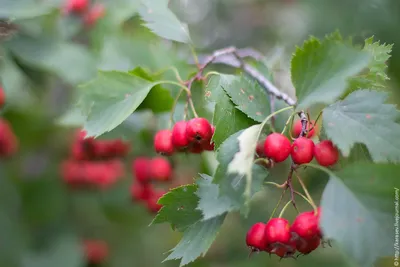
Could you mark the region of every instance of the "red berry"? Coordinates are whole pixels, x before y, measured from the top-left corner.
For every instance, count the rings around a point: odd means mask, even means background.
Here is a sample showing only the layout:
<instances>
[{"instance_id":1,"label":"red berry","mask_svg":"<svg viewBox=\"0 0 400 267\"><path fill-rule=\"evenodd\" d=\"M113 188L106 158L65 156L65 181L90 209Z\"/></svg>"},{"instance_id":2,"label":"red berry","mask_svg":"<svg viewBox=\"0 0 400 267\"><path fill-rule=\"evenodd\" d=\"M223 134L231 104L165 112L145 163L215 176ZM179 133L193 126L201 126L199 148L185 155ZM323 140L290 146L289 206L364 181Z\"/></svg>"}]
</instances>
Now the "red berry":
<instances>
[{"instance_id":1,"label":"red berry","mask_svg":"<svg viewBox=\"0 0 400 267\"><path fill-rule=\"evenodd\" d=\"M276 243L288 244L291 240L290 227L289 221L283 218L272 218L271 220L267 222L265 232L265 237L264 237L268 245L270 245Z\"/></svg>"},{"instance_id":2,"label":"red berry","mask_svg":"<svg viewBox=\"0 0 400 267\"><path fill-rule=\"evenodd\" d=\"M2 108L5 103L5 94L4 90L0 85L0 108Z\"/></svg>"},{"instance_id":3,"label":"red berry","mask_svg":"<svg viewBox=\"0 0 400 267\"><path fill-rule=\"evenodd\" d=\"M299 214L294 221L290 229L290 233L291 232L294 239L301 238L306 239L310 239L314 237L319 235L319 222L318 215L313 212L315 211L310 211L308 212L304 212Z\"/></svg>"},{"instance_id":4,"label":"red berry","mask_svg":"<svg viewBox=\"0 0 400 267\"><path fill-rule=\"evenodd\" d=\"M265 157L264 150L264 142L260 141L262 142L258 142L256 148L256 152L257 156L262 158Z\"/></svg>"},{"instance_id":5,"label":"red berry","mask_svg":"<svg viewBox=\"0 0 400 267\"><path fill-rule=\"evenodd\" d=\"M187 122L185 121L178 121L174 126L172 130L172 143L174 147L178 150L183 150L189 145L189 141L186 135L186 130Z\"/></svg>"},{"instance_id":6,"label":"red berry","mask_svg":"<svg viewBox=\"0 0 400 267\"><path fill-rule=\"evenodd\" d=\"M154 191L147 200L147 206L150 212L156 213L157 212L162 208L162 205L157 203L160 198L167 192L163 191Z\"/></svg>"},{"instance_id":7,"label":"red berry","mask_svg":"<svg viewBox=\"0 0 400 267\"><path fill-rule=\"evenodd\" d=\"M265 233L266 224L260 222L255 224L251 227L247 233L246 238L246 242L247 246L251 248L252 251L261 251L265 250L265 248L266 242L264 233Z\"/></svg>"},{"instance_id":8,"label":"red berry","mask_svg":"<svg viewBox=\"0 0 400 267\"><path fill-rule=\"evenodd\" d=\"M108 254L108 245L104 241L98 240L87 240L85 241L84 242L84 252L88 261L89 262L93 264L99 264L105 260L107 258Z\"/></svg>"},{"instance_id":9,"label":"red berry","mask_svg":"<svg viewBox=\"0 0 400 267\"><path fill-rule=\"evenodd\" d=\"M205 141L203 145L204 150L209 151L214 151L215 147L215 145L213 141L212 143L210 138L210 141ZM210 127L212 128L212 136L213 136L215 131L215 127L214 126Z\"/></svg>"},{"instance_id":10,"label":"red berry","mask_svg":"<svg viewBox=\"0 0 400 267\"><path fill-rule=\"evenodd\" d=\"M189 142L209 142L211 139L213 134L211 125L206 118L195 118L193 119L192 119L187 122L186 131L186 135Z\"/></svg>"},{"instance_id":11,"label":"red berry","mask_svg":"<svg viewBox=\"0 0 400 267\"><path fill-rule=\"evenodd\" d=\"M86 26L93 26L100 18L104 17L106 11L104 5L99 3L97 3L91 7L89 11L85 14L84 18L84 22Z\"/></svg>"},{"instance_id":12,"label":"red berry","mask_svg":"<svg viewBox=\"0 0 400 267\"><path fill-rule=\"evenodd\" d=\"M77 13L82 13L88 9L90 1L88 0L68 0L63 12L68 13L72 12Z\"/></svg>"},{"instance_id":13,"label":"red berry","mask_svg":"<svg viewBox=\"0 0 400 267\"><path fill-rule=\"evenodd\" d=\"M4 157L5 158L10 157L16 153L18 149L19 144L18 140L13 131L9 123L5 120L0 118L0 158Z\"/></svg>"},{"instance_id":14,"label":"red berry","mask_svg":"<svg viewBox=\"0 0 400 267\"><path fill-rule=\"evenodd\" d=\"M146 183L150 181L150 161L148 158L144 157L138 157L133 161L132 168L133 173L136 179L139 183Z\"/></svg>"},{"instance_id":15,"label":"red berry","mask_svg":"<svg viewBox=\"0 0 400 267\"><path fill-rule=\"evenodd\" d=\"M330 140L324 140L314 146L314 156L318 163L322 166L329 166L333 165L338 161L339 157L339 153L337 149Z\"/></svg>"},{"instance_id":16,"label":"red berry","mask_svg":"<svg viewBox=\"0 0 400 267\"><path fill-rule=\"evenodd\" d=\"M156 157L151 160L150 163L149 167L150 175L151 178L160 181L166 181L170 179L172 174L172 169L170 164L169 161L164 158L160 157Z\"/></svg>"},{"instance_id":17,"label":"red berry","mask_svg":"<svg viewBox=\"0 0 400 267\"><path fill-rule=\"evenodd\" d=\"M308 132L306 136L308 138L312 138L314 135L317 128L317 127L314 120L307 122L307 128ZM292 132L293 136L297 138L300 134L302 129L302 125L301 120L297 120L299 121L296 121L293 127Z\"/></svg>"},{"instance_id":18,"label":"red berry","mask_svg":"<svg viewBox=\"0 0 400 267\"><path fill-rule=\"evenodd\" d=\"M204 150L204 145L201 143L194 142L189 145L189 149L188 149L190 153L197 154L199 154L203 152Z\"/></svg>"},{"instance_id":19,"label":"red berry","mask_svg":"<svg viewBox=\"0 0 400 267\"><path fill-rule=\"evenodd\" d=\"M281 134L277 133L273 133L269 135L268 135L265 141L264 146L264 154L269 158L273 159L276 163L284 161L289 155L291 151L291 144L288 138L285 136Z\"/></svg>"},{"instance_id":20,"label":"red berry","mask_svg":"<svg viewBox=\"0 0 400 267\"><path fill-rule=\"evenodd\" d=\"M321 238L318 236L316 236L310 239L301 239L297 240L296 245L296 249L301 253L306 255L307 254L308 254L314 250L317 249L321 242Z\"/></svg>"},{"instance_id":21,"label":"red berry","mask_svg":"<svg viewBox=\"0 0 400 267\"><path fill-rule=\"evenodd\" d=\"M293 142L291 152L291 156L294 163L299 164L303 164L311 162L312 159L314 155L313 156L314 150L314 142L310 139L303 137L299 137Z\"/></svg>"},{"instance_id":22,"label":"red berry","mask_svg":"<svg viewBox=\"0 0 400 267\"><path fill-rule=\"evenodd\" d=\"M147 184L135 183L131 186L130 190L132 199L138 201L147 201L149 197L153 194L154 189L152 188L151 184Z\"/></svg>"},{"instance_id":23,"label":"red berry","mask_svg":"<svg viewBox=\"0 0 400 267\"><path fill-rule=\"evenodd\" d=\"M164 155L169 155L173 154L174 150L174 147L172 141L172 133L170 130L166 129L165 130L161 130L157 132L154 138L154 143L155 151Z\"/></svg>"}]
</instances>

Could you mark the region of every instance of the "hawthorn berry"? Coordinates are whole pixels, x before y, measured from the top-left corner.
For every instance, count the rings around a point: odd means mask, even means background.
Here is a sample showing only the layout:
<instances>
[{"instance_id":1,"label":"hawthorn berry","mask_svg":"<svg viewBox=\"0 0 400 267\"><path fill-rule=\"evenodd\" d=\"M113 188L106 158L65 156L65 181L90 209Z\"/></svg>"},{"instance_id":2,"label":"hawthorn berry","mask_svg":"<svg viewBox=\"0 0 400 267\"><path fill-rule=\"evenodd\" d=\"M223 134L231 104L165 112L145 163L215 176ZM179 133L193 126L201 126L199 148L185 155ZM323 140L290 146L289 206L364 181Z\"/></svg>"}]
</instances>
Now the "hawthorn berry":
<instances>
[{"instance_id":1,"label":"hawthorn berry","mask_svg":"<svg viewBox=\"0 0 400 267\"><path fill-rule=\"evenodd\" d=\"M4 90L0 85L0 108L2 108L5 103L5 94Z\"/></svg>"},{"instance_id":2,"label":"hawthorn berry","mask_svg":"<svg viewBox=\"0 0 400 267\"><path fill-rule=\"evenodd\" d=\"M211 140L209 141L205 141L203 145L204 150L209 151L214 151L215 147L215 146L214 142L211 142ZM211 126L212 130L212 136L213 136L215 131L215 127L213 126Z\"/></svg>"},{"instance_id":3,"label":"hawthorn berry","mask_svg":"<svg viewBox=\"0 0 400 267\"><path fill-rule=\"evenodd\" d=\"M19 145L18 140L13 131L9 123L5 120L0 118L0 158L5 158L10 157L16 153Z\"/></svg>"},{"instance_id":4,"label":"hawthorn berry","mask_svg":"<svg viewBox=\"0 0 400 267\"><path fill-rule=\"evenodd\" d=\"M94 5L93 5L85 15L83 19L84 19L84 24L87 26L93 26L100 18L104 17L106 10L103 4L97 3Z\"/></svg>"},{"instance_id":5,"label":"hawthorn berry","mask_svg":"<svg viewBox=\"0 0 400 267\"><path fill-rule=\"evenodd\" d=\"M187 122L186 131L186 135L189 142L200 142L198 143L209 142L211 139L213 134L212 129L212 127L208 120L204 118L193 118Z\"/></svg>"},{"instance_id":6,"label":"hawthorn berry","mask_svg":"<svg viewBox=\"0 0 400 267\"><path fill-rule=\"evenodd\" d=\"M166 192L162 190L156 190L158 191L153 191L152 193L146 201L149 211L155 213L159 211L161 209L162 205L157 203L159 202L158 201Z\"/></svg>"},{"instance_id":7,"label":"hawthorn berry","mask_svg":"<svg viewBox=\"0 0 400 267\"><path fill-rule=\"evenodd\" d=\"M204 145L201 143L194 142L189 145L189 149L188 149L190 153L197 154L199 154L203 152L204 150Z\"/></svg>"},{"instance_id":8,"label":"hawthorn berry","mask_svg":"<svg viewBox=\"0 0 400 267\"><path fill-rule=\"evenodd\" d=\"M266 249L265 245L266 245L265 235L264 235L266 227L266 223L259 222L255 224L248 230L246 237L246 242L247 246L254 252L257 251L262 251Z\"/></svg>"},{"instance_id":9,"label":"hawthorn berry","mask_svg":"<svg viewBox=\"0 0 400 267\"><path fill-rule=\"evenodd\" d=\"M316 236L319 236L319 221L318 214L315 214L314 211L307 211L309 212L304 212L299 214L295 219L290 229L290 231L295 240L297 238L310 239Z\"/></svg>"},{"instance_id":10,"label":"hawthorn berry","mask_svg":"<svg viewBox=\"0 0 400 267\"><path fill-rule=\"evenodd\" d=\"M135 159L132 164L132 171L136 179L139 183L145 183L149 182L151 178L150 175L150 159L149 159L145 157L139 157Z\"/></svg>"},{"instance_id":11,"label":"hawthorn berry","mask_svg":"<svg viewBox=\"0 0 400 267\"><path fill-rule=\"evenodd\" d=\"M307 126L306 128L308 132L306 136L308 138L312 138L315 134L317 127L314 120L307 122ZM300 134L302 129L302 125L301 120L297 120L299 121L296 121L293 127L292 132L293 136L297 138Z\"/></svg>"},{"instance_id":12,"label":"hawthorn berry","mask_svg":"<svg viewBox=\"0 0 400 267\"><path fill-rule=\"evenodd\" d=\"M281 134L277 133L273 133L269 135L268 135L264 143L264 153L266 157L273 159L276 163L284 161L289 155L291 151L291 144L288 138L285 136Z\"/></svg>"},{"instance_id":13,"label":"hawthorn berry","mask_svg":"<svg viewBox=\"0 0 400 267\"><path fill-rule=\"evenodd\" d=\"M172 155L174 151L174 147L172 141L172 133L170 130L166 129L165 130L161 130L157 132L154 138L154 147L156 152L165 155Z\"/></svg>"},{"instance_id":14,"label":"hawthorn berry","mask_svg":"<svg viewBox=\"0 0 400 267\"><path fill-rule=\"evenodd\" d=\"M152 195L154 190L151 184L147 184L135 183L130 187L130 191L132 199L138 201L147 201L148 198Z\"/></svg>"},{"instance_id":15,"label":"hawthorn berry","mask_svg":"<svg viewBox=\"0 0 400 267\"><path fill-rule=\"evenodd\" d=\"M310 139L303 137L299 137L293 142L291 150L291 155L292 159L295 164L302 164L309 163L313 159L314 149L314 142Z\"/></svg>"},{"instance_id":16,"label":"hawthorn berry","mask_svg":"<svg viewBox=\"0 0 400 267\"><path fill-rule=\"evenodd\" d=\"M321 238L319 236L315 236L309 239L300 239L296 241L296 249L301 253L306 255L318 248L321 242Z\"/></svg>"},{"instance_id":17,"label":"hawthorn berry","mask_svg":"<svg viewBox=\"0 0 400 267\"><path fill-rule=\"evenodd\" d=\"M290 226L289 222L285 219L281 218L274 218L267 222L265 229L264 236L266 244L266 251L277 255L281 257L287 257L293 255L296 250L296 243L291 239Z\"/></svg>"},{"instance_id":18,"label":"hawthorn berry","mask_svg":"<svg viewBox=\"0 0 400 267\"><path fill-rule=\"evenodd\" d=\"M64 9L64 12L68 14L68 13L72 12L77 13L82 13L86 11L89 6L90 2L89 0L68 0Z\"/></svg>"},{"instance_id":19,"label":"hawthorn berry","mask_svg":"<svg viewBox=\"0 0 400 267\"><path fill-rule=\"evenodd\" d=\"M329 166L333 165L337 162L339 158L339 154L338 150L333 144L330 140L324 140L314 146L314 156L318 163L322 166Z\"/></svg>"},{"instance_id":20,"label":"hawthorn berry","mask_svg":"<svg viewBox=\"0 0 400 267\"><path fill-rule=\"evenodd\" d=\"M89 263L95 264L99 264L101 263L107 258L108 254L108 245L104 241L98 240L85 240L84 243L84 251L86 258Z\"/></svg>"},{"instance_id":21,"label":"hawthorn berry","mask_svg":"<svg viewBox=\"0 0 400 267\"><path fill-rule=\"evenodd\" d=\"M151 159L149 163L149 170L151 179L153 179L159 181L165 181L170 180L170 179L172 175L172 169L169 161L164 158L160 157L156 157L156 158Z\"/></svg>"},{"instance_id":22,"label":"hawthorn berry","mask_svg":"<svg viewBox=\"0 0 400 267\"><path fill-rule=\"evenodd\" d=\"M189 143L189 141L186 135L186 130L187 122L185 121L178 121L174 126L172 130L172 143L176 150L183 150L188 147Z\"/></svg>"}]
</instances>

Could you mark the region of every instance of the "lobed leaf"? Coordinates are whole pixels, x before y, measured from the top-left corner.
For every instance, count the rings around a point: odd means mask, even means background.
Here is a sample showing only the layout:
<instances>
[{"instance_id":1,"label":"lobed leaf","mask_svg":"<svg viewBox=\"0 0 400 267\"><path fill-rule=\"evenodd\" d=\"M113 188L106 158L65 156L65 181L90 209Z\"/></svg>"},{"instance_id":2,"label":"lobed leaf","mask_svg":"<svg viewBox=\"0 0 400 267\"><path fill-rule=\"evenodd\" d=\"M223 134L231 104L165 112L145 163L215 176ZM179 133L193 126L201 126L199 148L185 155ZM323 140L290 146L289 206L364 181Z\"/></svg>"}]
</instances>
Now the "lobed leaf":
<instances>
[{"instance_id":1,"label":"lobed leaf","mask_svg":"<svg viewBox=\"0 0 400 267\"><path fill-rule=\"evenodd\" d=\"M326 107L323 111L324 118L323 125L327 137L333 141L341 151L344 156L348 156L352 147L357 143L365 144L374 162L400 162L400 142L398 136L400 132L400 125L395 121L400 117L400 113L393 104L385 104L388 94L384 92L380 92L368 90L359 90L352 93L343 100Z\"/></svg>"},{"instance_id":2,"label":"lobed leaf","mask_svg":"<svg viewBox=\"0 0 400 267\"><path fill-rule=\"evenodd\" d=\"M392 256L394 227L393 206L393 201L400 171L400 165L382 164L374 164L365 163L355 163L336 173L331 173L329 181L322 195L321 206L322 211L321 222L323 232L326 238L331 238L337 241L345 253L349 255L361 266L369 267L374 265L375 261L379 258L387 256Z\"/></svg>"},{"instance_id":3,"label":"lobed leaf","mask_svg":"<svg viewBox=\"0 0 400 267\"><path fill-rule=\"evenodd\" d=\"M367 67L371 57L368 53L355 48L341 41L335 36L329 36L321 41L313 37L306 41L301 48L297 48L292 58L291 65L291 69L292 81L296 89L297 101L298 101L297 110L299 111L310 107L316 104L330 104L336 101L345 91L348 86L348 79L360 73L363 69Z\"/></svg>"}]
</instances>

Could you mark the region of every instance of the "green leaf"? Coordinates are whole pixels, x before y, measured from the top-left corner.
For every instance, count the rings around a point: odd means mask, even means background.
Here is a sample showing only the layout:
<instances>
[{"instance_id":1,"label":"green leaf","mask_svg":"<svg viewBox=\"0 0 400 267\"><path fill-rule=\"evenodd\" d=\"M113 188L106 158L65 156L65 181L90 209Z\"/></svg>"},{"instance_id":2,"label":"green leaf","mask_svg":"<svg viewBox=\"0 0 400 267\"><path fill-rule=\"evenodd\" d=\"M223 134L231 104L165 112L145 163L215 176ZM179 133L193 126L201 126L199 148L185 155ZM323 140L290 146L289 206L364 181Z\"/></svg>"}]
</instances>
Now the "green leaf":
<instances>
[{"instance_id":1,"label":"green leaf","mask_svg":"<svg viewBox=\"0 0 400 267\"><path fill-rule=\"evenodd\" d=\"M0 0L0 7L1 5L0 14L0 18L21 19L26 19L35 17L47 14L47 13L51 12L52 8L56 7L58 1L53 0L49 1L31 0L17 0L19 1L11 0Z\"/></svg>"},{"instance_id":2,"label":"green leaf","mask_svg":"<svg viewBox=\"0 0 400 267\"><path fill-rule=\"evenodd\" d=\"M204 256L207 251L215 239L222 224L225 218L226 214L224 214L217 217L203 221L198 222L186 229L181 240L174 249L173 247L171 254L164 260L166 261L168 260L181 259L180 266L183 266L193 261L200 256Z\"/></svg>"},{"instance_id":3,"label":"green leaf","mask_svg":"<svg viewBox=\"0 0 400 267\"><path fill-rule=\"evenodd\" d=\"M248 117L244 113L237 109L226 93L223 88L231 87L235 80L240 79L236 76L230 75L219 75L211 77L206 89L206 98L211 102L216 102L213 117L213 124L216 128L213 138L217 150L222 142L231 135L240 130L247 128L255 123L253 120Z\"/></svg>"},{"instance_id":4,"label":"green leaf","mask_svg":"<svg viewBox=\"0 0 400 267\"><path fill-rule=\"evenodd\" d=\"M367 67L371 57L368 53L359 50L343 43L336 38L328 37L322 42L313 37L303 44L303 47L298 47L293 56L291 63L291 69L292 81L296 89L297 100L298 102L297 110L302 110L310 107L315 104L329 104L337 100L345 91L348 85L348 79L357 74Z\"/></svg>"},{"instance_id":5,"label":"green leaf","mask_svg":"<svg viewBox=\"0 0 400 267\"><path fill-rule=\"evenodd\" d=\"M163 88L159 85L155 85L145 99L140 105L137 109L139 110L148 109L152 110L155 113L167 112L171 110L173 106L174 100L171 95L168 89ZM138 67L128 73L138 76L151 82L155 82L157 77L151 77L153 76L140 67Z\"/></svg>"},{"instance_id":6,"label":"green leaf","mask_svg":"<svg viewBox=\"0 0 400 267\"><path fill-rule=\"evenodd\" d=\"M157 35L163 38L179 42L186 43L191 43L191 39L189 33L187 25L179 21L173 12L169 9L165 0L142 0L142 6L139 10L139 14L145 22L145 26Z\"/></svg>"},{"instance_id":7,"label":"green leaf","mask_svg":"<svg viewBox=\"0 0 400 267\"><path fill-rule=\"evenodd\" d=\"M220 185L221 195L225 195L228 196L235 207L241 207L245 206L253 195L261 189L263 180L267 177L268 171L262 167L253 164L255 151L260 131L260 125L255 125L243 130L242 130L230 136L221 146L218 152L217 159L219 163L213 182ZM247 211L245 208L244 212L246 215Z\"/></svg>"},{"instance_id":8,"label":"green leaf","mask_svg":"<svg viewBox=\"0 0 400 267\"><path fill-rule=\"evenodd\" d=\"M363 266L367 267L372 266L378 258L386 256L392 256L393 245L394 221L393 216L394 208L393 204L395 193L395 187L398 186L398 177L400 173L400 165L357 163L346 167L346 168L335 174L331 173L329 181L323 193L321 203L322 214L321 221L323 232L326 237L336 240L344 252L356 260L359 266Z\"/></svg>"},{"instance_id":9,"label":"green leaf","mask_svg":"<svg viewBox=\"0 0 400 267\"><path fill-rule=\"evenodd\" d=\"M351 78L350 83L349 92L359 89L365 88L372 89L383 89L387 80L390 80L386 73L387 67L387 61L389 60L393 45L380 44L380 41L374 42L372 37L365 40L363 51L367 52L372 56L368 65L368 69L355 77Z\"/></svg>"},{"instance_id":10,"label":"green leaf","mask_svg":"<svg viewBox=\"0 0 400 267\"><path fill-rule=\"evenodd\" d=\"M80 87L80 91L81 95L78 104L83 114L87 116L84 127L89 136L98 136L113 129L119 125L130 115L135 111L148 95L150 91L157 83L151 82L140 77L129 73L113 71L100 71L97 78L86 84Z\"/></svg>"},{"instance_id":11,"label":"green leaf","mask_svg":"<svg viewBox=\"0 0 400 267\"><path fill-rule=\"evenodd\" d=\"M61 42L58 40L44 36L36 38L20 35L16 36L18 37L13 38L8 42L6 42L7 47L23 62L30 65L35 66L55 74L66 81L72 84L77 84L88 80L94 77L96 72L94 59L88 50L82 46L73 43Z\"/></svg>"},{"instance_id":12,"label":"green leaf","mask_svg":"<svg viewBox=\"0 0 400 267\"><path fill-rule=\"evenodd\" d=\"M78 127L82 126L85 122L86 118L82 113L80 109L76 107L71 107L73 108L68 109L62 116L58 118L56 123L59 125L69 127Z\"/></svg>"},{"instance_id":13,"label":"green leaf","mask_svg":"<svg viewBox=\"0 0 400 267\"><path fill-rule=\"evenodd\" d=\"M199 198L199 201L197 209L202 211L203 216L203 220L207 220L223 214L227 212L239 209L241 207L236 205L228 196L220 194L219 185L212 183L212 177L205 174L200 174L201 178L196 180L198 187L196 194Z\"/></svg>"},{"instance_id":14,"label":"green leaf","mask_svg":"<svg viewBox=\"0 0 400 267\"><path fill-rule=\"evenodd\" d=\"M323 124L326 134L340 149L344 156L348 156L352 147L357 143L362 143L366 145L372 158L376 162L385 162L389 161L396 162L400 162L400 141L397 134L400 133L400 126L396 121L399 117L400 113L393 104L385 104L388 94L384 92L380 92L367 90L359 90L352 93L343 100L329 106L323 110L324 119Z\"/></svg>"},{"instance_id":15,"label":"green leaf","mask_svg":"<svg viewBox=\"0 0 400 267\"><path fill-rule=\"evenodd\" d=\"M222 87L239 110L246 114L250 118L258 122L262 122L270 113L270 102L269 97L266 93L264 89L256 82L242 76L242 77L234 79L231 84L227 84L221 83Z\"/></svg>"},{"instance_id":16,"label":"green leaf","mask_svg":"<svg viewBox=\"0 0 400 267\"><path fill-rule=\"evenodd\" d=\"M190 226L194 224L202 219L201 212L196 209L199 199L195 194L197 190L197 185L193 184L178 187L171 190L161 198L159 199L158 203L163 205L163 206L156 216L152 222L152 224L163 223L168 221L175 230L175 228L179 231L183 231Z\"/></svg>"}]
</instances>

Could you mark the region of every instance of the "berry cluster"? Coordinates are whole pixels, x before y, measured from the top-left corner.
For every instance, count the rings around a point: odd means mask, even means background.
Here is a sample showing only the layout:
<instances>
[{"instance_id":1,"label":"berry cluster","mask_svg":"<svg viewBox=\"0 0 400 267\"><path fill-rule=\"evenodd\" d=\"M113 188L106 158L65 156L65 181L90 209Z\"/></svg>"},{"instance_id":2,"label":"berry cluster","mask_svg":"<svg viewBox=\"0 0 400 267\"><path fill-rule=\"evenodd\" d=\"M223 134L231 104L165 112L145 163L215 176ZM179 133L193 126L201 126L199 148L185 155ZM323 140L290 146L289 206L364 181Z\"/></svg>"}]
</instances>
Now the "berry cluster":
<instances>
[{"instance_id":1,"label":"berry cluster","mask_svg":"<svg viewBox=\"0 0 400 267\"><path fill-rule=\"evenodd\" d=\"M267 136L263 143L258 144L256 152L260 157L267 157L277 163L285 161L290 155L295 164L305 164L311 162L314 157L321 166L330 166L335 164L339 158L339 153L337 149L330 140L324 140L315 145L312 139L310 139L315 133L314 121L307 124L307 132L305 137L300 136L294 140L292 144L288 138L282 134L278 133L273 133ZM302 126L300 121L297 121L293 128L293 133L296 137L300 135Z\"/></svg>"},{"instance_id":2,"label":"berry cluster","mask_svg":"<svg viewBox=\"0 0 400 267\"><path fill-rule=\"evenodd\" d=\"M85 240L83 243L83 248L86 259L89 264L99 264L101 263L108 257L109 251L107 243L101 240Z\"/></svg>"},{"instance_id":3,"label":"berry cluster","mask_svg":"<svg viewBox=\"0 0 400 267\"><path fill-rule=\"evenodd\" d=\"M94 25L97 21L105 15L105 8L102 4L98 3L91 5L90 0L67 0L63 9L63 13L65 14L69 14L71 13L82 16L83 21L86 26L90 26Z\"/></svg>"},{"instance_id":4,"label":"berry cluster","mask_svg":"<svg viewBox=\"0 0 400 267\"><path fill-rule=\"evenodd\" d=\"M87 132L83 131L79 131L76 136L71 150L71 157L62 164L62 174L64 179L67 184L74 187L89 186L95 186L105 188L115 183L118 178L124 175L124 167L122 162L119 158L126 156L129 151L129 144L118 139L116 140L95 140L93 137L85 138Z\"/></svg>"},{"instance_id":5,"label":"berry cluster","mask_svg":"<svg viewBox=\"0 0 400 267\"><path fill-rule=\"evenodd\" d=\"M188 121L180 121L175 124L172 130L165 129L157 132L154 138L154 147L157 152L166 155L171 155L175 152L188 152L198 154L204 151L214 151L214 143L210 141L214 133L215 129L206 118L194 118Z\"/></svg>"},{"instance_id":6,"label":"berry cluster","mask_svg":"<svg viewBox=\"0 0 400 267\"><path fill-rule=\"evenodd\" d=\"M145 204L149 211L155 213L159 211L162 206L157 203L160 197L161 197L167 192L160 189L155 189L153 186L152 181L157 182L165 182L171 180L172 174L172 169L171 165L168 160L162 157L156 157L151 159L144 157L138 157L133 161L132 166L132 170L135 179L135 183L131 187L131 191L132 199L141 202Z\"/></svg>"},{"instance_id":7,"label":"berry cluster","mask_svg":"<svg viewBox=\"0 0 400 267\"><path fill-rule=\"evenodd\" d=\"M289 221L283 218L272 218L266 223L258 222L251 227L247 233L246 238L246 245L251 248L252 252L265 251L271 254L275 254L281 258L293 257L296 252L306 255L318 248L321 243L322 235L319 225L320 217L320 208L318 208L317 212L311 211L300 213L296 218L291 226L290 225Z\"/></svg>"},{"instance_id":8,"label":"berry cluster","mask_svg":"<svg viewBox=\"0 0 400 267\"><path fill-rule=\"evenodd\" d=\"M1 118L0 119L0 158L6 158L10 157L15 154L18 148L19 144L18 140L13 131L9 123L5 120Z\"/></svg>"}]
</instances>

